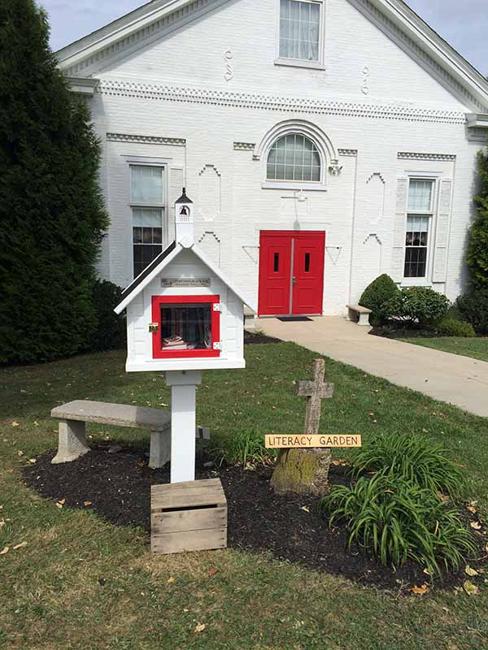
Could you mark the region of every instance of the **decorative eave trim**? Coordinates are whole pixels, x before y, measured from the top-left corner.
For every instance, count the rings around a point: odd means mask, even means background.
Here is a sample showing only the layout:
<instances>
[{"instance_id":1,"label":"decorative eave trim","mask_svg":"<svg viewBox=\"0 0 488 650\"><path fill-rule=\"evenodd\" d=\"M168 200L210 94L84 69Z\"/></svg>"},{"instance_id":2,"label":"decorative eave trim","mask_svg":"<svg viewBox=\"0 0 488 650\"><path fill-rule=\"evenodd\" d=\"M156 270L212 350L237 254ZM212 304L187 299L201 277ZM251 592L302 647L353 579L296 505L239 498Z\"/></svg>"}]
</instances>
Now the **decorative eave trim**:
<instances>
[{"instance_id":1,"label":"decorative eave trim","mask_svg":"<svg viewBox=\"0 0 488 650\"><path fill-rule=\"evenodd\" d=\"M488 114L467 114L466 119L467 117L467 128L488 128Z\"/></svg>"},{"instance_id":2,"label":"decorative eave trim","mask_svg":"<svg viewBox=\"0 0 488 650\"><path fill-rule=\"evenodd\" d=\"M338 149L338 155L344 157L357 157L358 153L358 149Z\"/></svg>"},{"instance_id":3,"label":"decorative eave trim","mask_svg":"<svg viewBox=\"0 0 488 650\"><path fill-rule=\"evenodd\" d=\"M239 151L254 151L256 145L255 143L235 142L234 141L233 146L234 150Z\"/></svg>"},{"instance_id":4,"label":"decorative eave trim","mask_svg":"<svg viewBox=\"0 0 488 650\"><path fill-rule=\"evenodd\" d=\"M384 32L391 34L404 49L413 53L425 68L442 80L449 89L465 99L470 104L482 110L488 107L488 83L486 79L443 39L423 20L401 0L349 0L349 2L365 15Z\"/></svg>"},{"instance_id":5,"label":"decorative eave trim","mask_svg":"<svg viewBox=\"0 0 488 650\"><path fill-rule=\"evenodd\" d=\"M249 109L339 116L346 117L359 117L375 119L390 119L415 122L429 122L453 124L465 124L466 120L465 113L458 111L446 111L391 104L383 105L321 100L310 98L301 98L229 91L217 89L163 85L112 79L102 79L97 90L101 95L128 97L157 101L167 101L225 106Z\"/></svg>"},{"instance_id":6,"label":"decorative eave trim","mask_svg":"<svg viewBox=\"0 0 488 650\"><path fill-rule=\"evenodd\" d=\"M455 161L457 156L453 154L431 153L405 152L398 152L398 159L416 160L433 161Z\"/></svg>"},{"instance_id":7,"label":"decorative eave trim","mask_svg":"<svg viewBox=\"0 0 488 650\"><path fill-rule=\"evenodd\" d=\"M99 80L92 78L86 78L68 77L67 79L69 86L70 91L75 94L78 94L88 96L94 96Z\"/></svg>"},{"instance_id":8,"label":"decorative eave trim","mask_svg":"<svg viewBox=\"0 0 488 650\"><path fill-rule=\"evenodd\" d=\"M178 138L155 136L153 136L113 133L107 133L106 136L108 141L116 142L133 143L159 145L186 146L186 139L182 138Z\"/></svg>"}]
</instances>

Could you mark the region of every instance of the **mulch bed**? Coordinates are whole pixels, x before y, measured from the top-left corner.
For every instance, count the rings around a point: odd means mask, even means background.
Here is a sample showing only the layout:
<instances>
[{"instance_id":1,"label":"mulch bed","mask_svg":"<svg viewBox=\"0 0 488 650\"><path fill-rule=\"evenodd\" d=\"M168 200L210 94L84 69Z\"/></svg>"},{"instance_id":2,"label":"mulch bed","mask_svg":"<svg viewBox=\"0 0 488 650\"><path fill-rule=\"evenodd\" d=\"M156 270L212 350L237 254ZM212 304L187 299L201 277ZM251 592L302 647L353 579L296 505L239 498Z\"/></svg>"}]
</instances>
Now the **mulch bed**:
<instances>
[{"instance_id":1,"label":"mulch bed","mask_svg":"<svg viewBox=\"0 0 488 650\"><path fill-rule=\"evenodd\" d=\"M430 580L416 564L408 563L396 572L379 564L355 548L346 551L346 531L339 527L329 528L319 510L317 500L298 496L276 496L270 486L271 468L263 465L253 470L244 470L241 466L205 467L204 459L200 459L197 474L198 478L220 477L228 500L229 516L229 547L238 549L271 553L275 558L332 574L340 575L360 583L405 593L413 586L426 584ZM150 532L150 485L169 482L169 471L148 469L145 452L127 449L110 454L108 446L99 446L76 462L58 465L50 464L55 452L48 452L38 457L36 464L23 469L24 482L44 497L59 501L64 499L64 507L94 510L97 514L117 526L140 526ZM462 571L457 575L447 575L439 586L445 588L461 585L467 577ZM343 467L334 465L331 469L331 484L347 483ZM471 566L477 567L477 562L470 562Z\"/></svg>"}]
</instances>

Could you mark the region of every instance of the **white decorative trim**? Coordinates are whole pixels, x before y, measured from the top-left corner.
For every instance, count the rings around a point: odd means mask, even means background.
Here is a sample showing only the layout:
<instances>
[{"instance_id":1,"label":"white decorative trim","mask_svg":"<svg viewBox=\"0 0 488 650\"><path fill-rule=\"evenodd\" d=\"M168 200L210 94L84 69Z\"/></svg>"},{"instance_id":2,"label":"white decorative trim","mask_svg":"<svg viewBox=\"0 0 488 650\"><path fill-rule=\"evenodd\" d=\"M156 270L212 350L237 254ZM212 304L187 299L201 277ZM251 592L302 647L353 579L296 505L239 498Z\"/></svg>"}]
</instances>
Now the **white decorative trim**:
<instances>
[{"instance_id":1,"label":"white decorative trim","mask_svg":"<svg viewBox=\"0 0 488 650\"><path fill-rule=\"evenodd\" d=\"M224 53L224 62L225 68L224 79L227 83L232 80L234 76L233 62L233 54L231 49L227 49Z\"/></svg>"},{"instance_id":2,"label":"white decorative trim","mask_svg":"<svg viewBox=\"0 0 488 650\"><path fill-rule=\"evenodd\" d=\"M369 68L366 64L362 70L362 78L361 91L364 95L368 95L369 93L369 80L370 72Z\"/></svg>"},{"instance_id":3,"label":"white decorative trim","mask_svg":"<svg viewBox=\"0 0 488 650\"><path fill-rule=\"evenodd\" d=\"M108 42L105 47L100 48L91 55L78 61L65 69L65 73L69 76L79 76L79 72L95 64L99 67L108 59L120 53L124 50L133 49L142 43L169 33L178 27L185 19L189 19L193 14L204 11L212 6L215 0L195 0L168 12L156 20L147 22L144 26L137 30L128 33L114 42ZM68 53L67 59L71 58Z\"/></svg>"},{"instance_id":4,"label":"white decorative trim","mask_svg":"<svg viewBox=\"0 0 488 650\"><path fill-rule=\"evenodd\" d=\"M254 151L256 145L255 143L235 142L234 141L233 146L234 150L239 151Z\"/></svg>"},{"instance_id":5,"label":"white decorative trim","mask_svg":"<svg viewBox=\"0 0 488 650\"><path fill-rule=\"evenodd\" d=\"M186 139L182 138L177 138L154 136L137 135L113 133L107 133L107 140L115 142L125 142L145 144L163 145L182 146L186 146Z\"/></svg>"},{"instance_id":6,"label":"white decorative trim","mask_svg":"<svg viewBox=\"0 0 488 650\"><path fill-rule=\"evenodd\" d=\"M384 184L382 185L387 185L383 176L380 172L373 172L369 177L366 182L366 184L368 184L376 177Z\"/></svg>"},{"instance_id":7,"label":"white decorative trim","mask_svg":"<svg viewBox=\"0 0 488 650\"><path fill-rule=\"evenodd\" d=\"M358 9L369 17L369 19L381 29L397 40L397 43L405 47L416 56L418 61L424 66L428 68L461 96L467 99L474 105L483 110L484 106L474 94L469 91L465 84L461 83L447 70L435 60L432 54L428 52L422 47L412 38L414 32L407 33L405 26L397 24L386 14L384 9L380 9L375 3L378 0L348 0ZM382 4L386 3L391 6L393 0L384 0Z\"/></svg>"},{"instance_id":8,"label":"white decorative trim","mask_svg":"<svg viewBox=\"0 0 488 650\"><path fill-rule=\"evenodd\" d=\"M338 155L344 157L357 157L358 153L358 150L354 149L338 149Z\"/></svg>"},{"instance_id":9,"label":"white decorative trim","mask_svg":"<svg viewBox=\"0 0 488 650\"><path fill-rule=\"evenodd\" d=\"M215 165L211 164L205 164L199 173L199 176L201 176L209 169L213 169L217 176L221 177L222 174L219 171Z\"/></svg>"},{"instance_id":10,"label":"white decorative trim","mask_svg":"<svg viewBox=\"0 0 488 650\"><path fill-rule=\"evenodd\" d=\"M398 152L398 159L416 160L435 161L456 161L456 155L452 154L428 153L408 152Z\"/></svg>"},{"instance_id":11,"label":"white decorative trim","mask_svg":"<svg viewBox=\"0 0 488 650\"><path fill-rule=\"evenodd\" d=\"M225 90L163 85L111 79L105 79L100 82L97 92L109 96L117 96L138 98L146 100L165 101L216 105L259 110L272 110L282 112L294 112L380 119L392 119L415 122L429 122L455 124L465 124L466 119L464 111L446 111L391 104L386 105L320 100L309 98L303 98L234 92Z\"/></svg>"}]
</instances>

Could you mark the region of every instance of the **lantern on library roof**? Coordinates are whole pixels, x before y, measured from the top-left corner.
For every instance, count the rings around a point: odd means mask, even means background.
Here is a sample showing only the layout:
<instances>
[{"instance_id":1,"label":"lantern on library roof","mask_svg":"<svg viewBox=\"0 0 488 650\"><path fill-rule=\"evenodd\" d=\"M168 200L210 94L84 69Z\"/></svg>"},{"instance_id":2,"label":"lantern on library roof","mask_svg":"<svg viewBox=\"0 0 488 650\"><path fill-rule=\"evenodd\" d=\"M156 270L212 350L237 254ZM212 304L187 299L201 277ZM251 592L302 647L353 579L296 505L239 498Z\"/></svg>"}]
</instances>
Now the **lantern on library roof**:
<instances>
[{"instance_id":1,"label":"lantern on library roof","mask_svg":"<svg viewBox=\"0 0 488 650\"><path fill-rule=\"evenodd\" d=\"M193 202L186 194L186 188L183 188L183 192L180 198L175 203L175 215L176 237L177 241L186 240L189 238L193 239Z\"/></svg>"}]
</instances>

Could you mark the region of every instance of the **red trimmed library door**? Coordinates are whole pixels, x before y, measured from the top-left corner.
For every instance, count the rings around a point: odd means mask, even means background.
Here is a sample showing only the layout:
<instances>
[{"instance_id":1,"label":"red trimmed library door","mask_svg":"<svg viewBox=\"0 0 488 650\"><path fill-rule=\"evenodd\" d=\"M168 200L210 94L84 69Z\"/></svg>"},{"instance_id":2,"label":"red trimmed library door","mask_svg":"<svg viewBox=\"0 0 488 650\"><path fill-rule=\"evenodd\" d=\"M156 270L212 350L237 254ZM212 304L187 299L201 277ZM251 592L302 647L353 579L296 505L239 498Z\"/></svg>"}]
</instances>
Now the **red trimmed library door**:
<instances>
[{"instance_id":1,"label":"red trimmed library door","mask_svg":"<svg viewBox=\"0 0 488 650\"><path fill-rule=\"evenodd\" d=\"M323 308L324 264L325 244L325 231L261 231L260 240L259 303L259 315L321 315Z\"/></svg>"}]
</instances>

